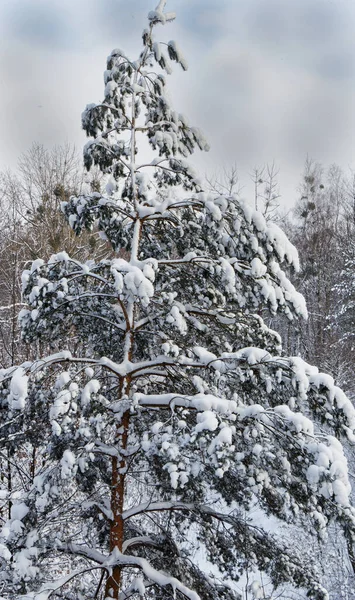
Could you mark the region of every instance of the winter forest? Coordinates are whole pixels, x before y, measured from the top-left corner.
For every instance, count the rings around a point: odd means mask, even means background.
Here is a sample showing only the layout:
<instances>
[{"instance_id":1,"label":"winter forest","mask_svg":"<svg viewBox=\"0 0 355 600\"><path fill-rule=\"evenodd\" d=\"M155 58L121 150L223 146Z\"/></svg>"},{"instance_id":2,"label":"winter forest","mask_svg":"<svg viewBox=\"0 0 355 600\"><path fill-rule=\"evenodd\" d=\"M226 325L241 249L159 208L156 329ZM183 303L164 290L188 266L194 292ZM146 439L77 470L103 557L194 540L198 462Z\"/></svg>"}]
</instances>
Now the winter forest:
<instances>
[{"instance_id":1,"label":"winter forest","mask_svg":"<svg viewBox=\"0 0 355 600\"><path fill-rule=\"evenodd\" d=\"M176 69L188 70L182 40L170 41L169 27L178 15L174 1L161 0L149 14L134 57L116 47L107 58L101 103L86 105L81 121L88 140L82 153L70 144L48 148L37 142L19 158L18 169L0 172L0 360L0 600L301 600L355 600L355 372L355 282L355 176L334 164L326 167L306 157L294 207L283 206L275 163L251 168L253 194L244 195L236 167L226 166L222 175L210 176L195 171L189 156L210 150L203 133L180 111L168 87Z\"/></svg>"}]
</instances>

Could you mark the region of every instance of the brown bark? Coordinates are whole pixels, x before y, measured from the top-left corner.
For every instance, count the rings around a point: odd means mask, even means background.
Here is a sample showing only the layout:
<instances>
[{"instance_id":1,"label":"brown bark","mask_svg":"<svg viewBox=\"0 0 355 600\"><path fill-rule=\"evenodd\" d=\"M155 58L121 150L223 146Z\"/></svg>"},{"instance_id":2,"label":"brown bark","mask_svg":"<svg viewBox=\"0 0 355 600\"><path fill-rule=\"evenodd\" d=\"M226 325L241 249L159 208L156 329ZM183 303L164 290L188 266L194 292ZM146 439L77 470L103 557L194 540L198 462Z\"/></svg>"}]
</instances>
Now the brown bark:
<instances>
[{"instance_id":1,"label":"brown bark","mask_svg":"<svg viewBox=\"0 0 355 600\"><path fill-rule=\"evenodd\" d=\"M130 411L126 410L122 417L121 421L118 425L116 439L117 447L121 453L121 456L112 458L111 495L111 508L113 517L111 522L110 533L110 552L117 548L121 553L124 539L124 522L122 515L124 508L125 483L126 473L126 459L123 452L127 449L130 415ZM119 566L115 566L112 571L111 575L107 578L105 589L105 597L111 597L115 600L118 600L121 586L122 568ZM128 394L131 382L129 377L126 381L127 386L125 392ZM121 387L120 396L123 389L124 381L121 379Z\"/></svg>"},{"instance_id":2,"label":"brown bark","mask_svg":"<svg viewBox=\"0 0 355 600\"><path fill-rule=\"evenodd\" d=\"M112 458L111 497L111 504L112 518L110 530L110 552L113 552L116 547L122 553L124 537L124 522L122 515L124 508L126 465L125 451L127 447L128 439L130 415L130 411L126 410L117 428L116 443L121 456ZM105 598L109 597L118 600L122 582L122 567L118 565L113 568L112 572L107 579L105 589ZM126 322L126 335L129 339L128 360L132 362L133 352L134 322L134 304L131 322L125 306L120 302ZM128 396L130 391L132 373L125 378L121 379L121 387L119 395L121 398L123 393ZM132 147L135 147L134 138L135 117L134 110L134 101L133 103L132 126L133 135L132 142ZM139 228L138 243L140 238L142 222L138 219Z\"/></svg>"}]
</instances>

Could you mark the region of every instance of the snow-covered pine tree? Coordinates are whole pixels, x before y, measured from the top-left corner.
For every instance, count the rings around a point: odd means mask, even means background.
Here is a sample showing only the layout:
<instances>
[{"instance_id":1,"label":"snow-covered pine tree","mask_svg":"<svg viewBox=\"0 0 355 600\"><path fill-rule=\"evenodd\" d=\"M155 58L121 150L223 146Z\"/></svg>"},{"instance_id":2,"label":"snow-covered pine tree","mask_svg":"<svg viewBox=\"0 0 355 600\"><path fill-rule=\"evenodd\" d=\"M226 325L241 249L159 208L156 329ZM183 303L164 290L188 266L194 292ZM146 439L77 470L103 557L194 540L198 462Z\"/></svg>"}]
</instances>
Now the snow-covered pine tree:
<instances>
[{"instance_id":1,"label":"snow-covered pine tree","mask_svg":"<svg viewBox=\"0 0 355 600\"><path fill-rule=\"evenodd\" d=\"M62 207L76 233L94 227L113 249L111 259L81 263L60 252L46 263L37 259L23 276L23 292L29 308L19 314L25 339L51 344L54 354L1 372L1 442L18 469L11 488L3 480L1 546L1 595L5 598L125 599L130 598L210 600L240 598L237 581L248 570L251 593L260 598L263 593L256 580L258 570L269 575L273 587L286 583L307 589L310 598L327 598L311 558L290 547L269 529L277 520L303 524L321 536L332 519L354 532L354 512L349 503L347 467L341 444L330 432L354 439L355 411L333 381L299 359L282 356L279 336L267 327L260 316L262 311L283 312L291 319L306 313L303 301L288 279L287 270L298 267L297 253L281 231L238 199L208 196L185 158L197 147L207 149L203 136L172 108L166 94L164 71L170 73L170 60L187 66L176 43L159 44L152 36L156 26L170 22L176 15L165 12L165 0L161 0L149 18L138 60L132 61L121 50L114 50L108 59L103 103L86 107L82 123L91 140L84 149L86 167L96 164L109 178L107 192L73 198ZM154 157L140 159L140 138L147 137ZM249 513L258 505L260 521ZM29 470L26 459L33 452ZM163 72L153 72L155 63Z\"/></svg>"}]
</instances>

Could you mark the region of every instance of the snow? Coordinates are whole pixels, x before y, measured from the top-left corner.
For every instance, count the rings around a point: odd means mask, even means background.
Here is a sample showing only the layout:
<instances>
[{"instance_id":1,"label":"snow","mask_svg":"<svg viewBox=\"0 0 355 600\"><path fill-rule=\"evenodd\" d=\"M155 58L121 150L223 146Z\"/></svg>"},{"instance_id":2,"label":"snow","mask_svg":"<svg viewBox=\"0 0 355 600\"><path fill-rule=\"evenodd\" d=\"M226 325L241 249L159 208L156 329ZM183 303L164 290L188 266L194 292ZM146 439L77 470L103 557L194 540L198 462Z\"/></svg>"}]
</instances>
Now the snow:
<instances>
[{"instance_id":1,"label":"snow","mask_svg":"<svg viewBox=\"0 0 355 600\"><path fill-rule=\"evenodd\" d=\"M14 567L19 575L28 579L34 578L37 574L40 568L33 566L32 560L37 557L37 552L36 548L25 548L14 554Z\"/></svg>"},{"instance_id":2,"label":"snow","mask_svg":"<svg viewBox=\"0 0 355 600\"><path fill-rule=\"evenodd\" d=\"M229 450L233 451L234 447L231 448L232 444L233 435L235 434L235 428L224 426L210 444L208 448L208 454L212 455L211 454L215 452L215 450L221 446L226 445L230 447Z\"/></svg>"},{"instance_id":3,"label":"snow","mask_svg":"<svg viewBox=\"0 0 355 600\"><path fill-rule=\"evenodd\" d=\"M21 275L21 288L23 292L26 288L30 278L30 271L28 270L24 270Z\"/></svg>"},{"instance_id":4,"label":"snow","mask_svg":"<svg viewBox=\"0 0 355 600\"><path fill-rule=\"evenodd\" d=\"M10 393L8 398L9 404L13 410L23 410L25 407L26 400L28 393L28 377L25 370L21 367L18 367L15 371L12 377L10 385Z\"/></svg>"},{"instance_id":5,"label":"snow","mask_svg":"<svg viewBox=\"0 0 355 600\"><path fill-rule=\"evenodd\" d=\"M48 262L48 265L55 265L55 264L63 262L66 263L70 260L70 258L67 253L68 252L62 251L61 251L51 256Z\"/></svg>"},{"instance_id":6,"label":"snow","mask_svg":"<svg viewBox=\"0 0 355 600\"><path fill-rule=\"evenodd\" d=\"M31 274L40 269L44 264L44 263L43 259L36 259L34 262L33 260L30 271ZM27 276L27 271L25 271L25 272Z\"/></svg>"},{"instance_id":7,"label":"snow","mask_svg":"<svg viewBox=\"0 0 355 600\"><path fill-rule=\"evenodd\" d=\"M158 42L154 42L152 46L152 51L153 49L154 56L157 62L159 62L161 58L161 47L159 43Z\"/></svg>"},{"instance_id":8,"label":"snow","mask_svg":"<svg viewBox=\"0 0 355 600\"><path fill-rule=\"evenodd\" d=\"M299 272L300 268L299 258L297 249L290 242L284 232L274 223L270 222L268 223L267 234L268 238L275 248L277 252L280 259L282 260L286 259L289 265L293 266L296 272Z\"/></svg>"},{"instance_id":9,"label":"snow","mask_svg":"<svg viewBox=\"0 0 355 600\"><path fill-rule=\"evenodd\" d=\"M212 411L224 415L235 413L237 409L237 405L235 401L219 397L209 394L200 393L193 396L174 394L176 393L164 394L154 394L148 395L141 393L135 393L133 397L135 404L142 406L151 406L162 407L170 406L171 408L175 407L190 407L200 412L207 411Z\"/></svg>"},{"instance_id":10,"label":"snow","mask_svg":"<svg viewBox=\"0 0 355 600\"><path fill-rule=\"evenodd\" d=\"M69 411L72 398L72 394L69 389L65 389L60 391L56 397L52 406L51 406L49 415L51 420L57 420L61 416L65 414Z\"/></svg>"},{"instance_id":11,"label":"snow","mask_svg":"<svg viewBox=\"0 0 355 600\"><path fill-rule=\"evenodd\" d=\"M187 324L185 319L180 311L180 309L178 305L173 305L169 313L166 318L166 322L172 325L177 328L182 335L185 335L187 331Z\"/></svg>"},{"instance_id":12,"label":"snow","mask_svg":"<svg viewBox=\"0 0 355 600\"><path fill-rule=\"evenodd\" d=\"M317 484L319 481L321 476L322 470L319 466L315 465L311 465L308 469L306 475L307 479L310 484Z\"/></svg>"},{"instance_id":13,"label":"snow","mask_svg":"<svg viewBox=\"0 0 355 600\"><path fill-rule=\"evenodd\" d=\"M208 366L212 366L214 369L223 371L224 367L223 362L217 358L217 356L209 351L205 348L200 346L194 346L193 351L196 356L201 364Z\"/></svg>"},{"instance_id":14,"label":"snow","mask_svg":"<svg viewBox=\"0 0 355 600\"><path fill-rule=\"evenodd\" d=\"M268 229L266 221L264 217L260 211L254 210L251 216L251 219L257 230L264 233Z\"/></svg>"},{"instance_id":15,"label":"snow","mask_svg":"<svg viewBox=\"0 0 355 600\"><path fill-rule=\"evenodd\" d=\"M16 520L22 521L27 514L28 514L29 510L28 506L24 503L20 502L15 504L11 507L11 519Z\"/></svg>"},{"instance_id":16,"label":"snow","mask_svg":"<svg viewBox=\"0 0 355 600\"><path fill-rule=\"evenodd\" d=\"M316 441L308 443L308 450L316 459L315 464L311 464L307 471L307 481L315 488L320 484L320 493L327 498L334 496L337 503L342 506L349 506L349 499L351 491L351 487L348 476L348 464L341 443L334 436L327 436L326 442L317 443Z\"/></svg>"},{"instance_id":17,"label":"snow","mask_svg":"<svg viewBox=\"0 0 355 600\"><path fill-rule=\"evenodd\" d=\"M274 412L279 415L288 422L292 429L298 433L304 433L310 436L314 436L314 425L312 421L303 414L299 412L294 412L286 405L282 405L274 407Z\"/></svg>"},{"instance_id":18,"label":"snow","mask_svg":"<svg viewBox=\"0 0 355 600\"><path fill-rule=\"evenodd\" d=\"M121 554L117 548L115 548L108 559L103 564L103 566L108 567L112 566L116 564L125 566L126 565L138 566L148 580L152 581L162 587L171 586L174 594L177 590L184 596L190 600L201 600L199 595L184 585L179 580L153 568L146 559L139 557Z\"/></svg>"},{"instance_id":19,"label":"snow","mask_svg":"<svg viewBox=\"0 0 355 600\"><path fill-rule=\"evenodd\" d=\"M267 269L266 265L262 263L260 259L256 256L251 262L250 264L251 268L251 272L252 276L257 277L262 277L266 274L267 270Z\"/></svg>"},{"instance_id":20,"label":"snow","mask_svg":"<svg viewBox=\"0 0 355 600\"><path fill-rule=\"evenodd\" d=\"M52 427L52 431L53 435L58 436L62 433L62 429L58 422L56 420L52 419L51 421Z\"/></svg>"},{"instance_id":21,"label":"snow","mask_svg":"<svg viewBox=\"0 0 355 600\"><path fill-rule=\"evenodd\" d=\"M95 379L91 379L85 386L82 391L81 394L81 400L82 406L87 406L90 402L92 393L93 394L97 394L101 386L100 382L99 381Z\"/></svg>"},{"instance_id":22,"label":"snow","mask_svg":"<svg viewBox=\"0 0 355 600\"><path fill-rule=\"evenodd\" d=\"M265 414L265 408L261 405L257 404L253 404L249 406L238 406L236 410L236 412L241 420L252 418L261 414Z\"/></svg>"},{"instance_id":23,"label":"snow","mask_svg":"<svg viewBox=\"0 0 355 600\"><path fill-rule=\"evenodd\" d=\"M72 476L74 468L76 463L76 459L75 456L71 450L68 449L64 451L64 452L60 462L61 464L61 475L62 479L66 479Z\"/></svg>"},{"instance_id":24,"label":"snow","mask_svg":"<svg viewBox=\"0 0 355 600\"><path fill-rule=\"evenodd\" d=\"M136 94L141 93L145 91L144 87L141 86L137 84L132 84L131 88L134 93Z\"/></svg>"},{"instance_id":25,"label":"snow","mask_svg":"<svg viewBox=\"0 0 355 600\"><path fill-rule=\"evenodd\" d=\"M250 584L250 588L249 588L252 594L252 597L256 600L258 600L262 598L265 598L264 590L264 586L261 585L259 581L255 580Z\"/></svg>"},{"instance_id":26,"label":"snow","mask_svg":"<svg viewBox=\"0 0 355 600\"><path fill-rule=\"evenodd\" d=\"M62 388L69 383L70 379L70 373L67 371L62 371L57 377L55 385L56 388L60 389Z\"/></svg>"},{"instance_id":27,"label":"snow","mask_svg":"<svg viewBox=\"0 0 355 600\"><path fill-rule=\"evenodd\" d=\"M349 490L348 490L346 485L340 479L336 479L336 480L332 482L332 486L334 495L336 502L342 506L349 506L350 502L349 501Z\"/></svg>"},{"instance_id":28,"label":"snow","mask_svg":"<svg viewBox=\"0 0 355 600\"><path fill-rule=\"evenodd\" d=\"M115 288L118 294L125 293L130 301L139 298L143 306L147 306L154 294L154 288L153 284L155 277L155 271L157 263L153 260L143 263L136 262L136 264L132 264L132 261L128 262L123 259L115 259L111 261L111 272L114 278L115 284Z\"/></svg>"},{"instance_id":29,"label":"snow","mask_svg":"<svg viewBox=\"0 0 355 600\"><path fill-rule=\"evenodd\" d=\"M187 69L187 63L185 59L182 54L182 53L176 41L172 41L174 40L168 42L168 46L176 57L177 62L178 62L186 72Z\"/></svg>"},{"instance_id":30,"label":"snow","mask_svg":"<svg viewBox=\"0 0 355 600\"><path fill-rule=\"evenodd\" d=\"M10 561L11 559L11 553L8 549L4 544L0 543L0 557L4 559L6 561Z\"/></svg>"},{"instance_id":31,"label":"snow","mask_svg":"<svg viewBox=\"0 0 355 600\"><path fill-rule=\"evenodd\" d=\"M197 415L197 424L194 429L195 432L200 432L204 430L212 431L216 430L219 424L214 412L209 410L202 412Z\"/></svg>"},{"instance_id":32,"label":"snow","mask_svg":"<svg viewBox=\"0 0 355 600\"><path fill-rule=\"evenodd\" d=\"M163 13L166 4L166 0L160 0L160 1L155 10L148 13L148 20L152 23L159 23L164 24L167 22L173 21L176 17L176 14L173 12Z\"/></svg>"}]
</instances>

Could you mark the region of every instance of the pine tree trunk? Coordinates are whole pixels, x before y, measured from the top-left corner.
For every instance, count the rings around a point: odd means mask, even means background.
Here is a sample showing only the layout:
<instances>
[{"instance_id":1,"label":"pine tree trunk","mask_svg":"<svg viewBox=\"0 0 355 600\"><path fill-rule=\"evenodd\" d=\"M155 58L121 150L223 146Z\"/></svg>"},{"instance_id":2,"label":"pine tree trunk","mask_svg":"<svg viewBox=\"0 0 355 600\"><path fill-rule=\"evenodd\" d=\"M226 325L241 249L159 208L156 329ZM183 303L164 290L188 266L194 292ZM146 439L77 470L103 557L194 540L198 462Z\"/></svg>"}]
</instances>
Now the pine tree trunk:
<instances>
[{"instance_id":1,"label":"pine tree trunk","mask_svg":"<svg viewBox=\"0 0 355 600\"><path fill-rule=\"evenodd\" d=\"M111 500L111 508L113 515L110 531L110 552L112 553L116 547L121 553L124 539L124 522L122 518L122 514L124 507L126 464L124 456L112 458ZM113 568L112 574L107 578L105 593L105 597L111 597L118 600L121 584L121 567L117 566ZM118 428L117 441L117 447L124 451L127 446L130 411L129 410L124 413L121 423Z\"/></svg>"},{"instance_id":2,"label":"pine tree trunk","mask_svg":"<svg viewBox=\"0 0 355 600\"><path fill-rule=\"evenodd\" d=\"M122 516L124 508L126 465L125 451L127 447L129 431L130 410L126 410L122 416L121 422L117 424L116 441L116 446L119 450L121 454L112 458L111 493L111 503L112 519L110 529L110 554L116 549L122 552L124 537L124 523ZM122 568L119 566L115 566L112 571L111 575L107 578L105 589L105 598L111 597L115 600L118 600L122 582ZM129 394L131 383L131 377L121 379L119 396L122 397L123 392ZM126 334L128 340L127 351L127 358L131 361L133 342L131 328L133 324L132 322Z\"/></svg>"}]
</instances>

